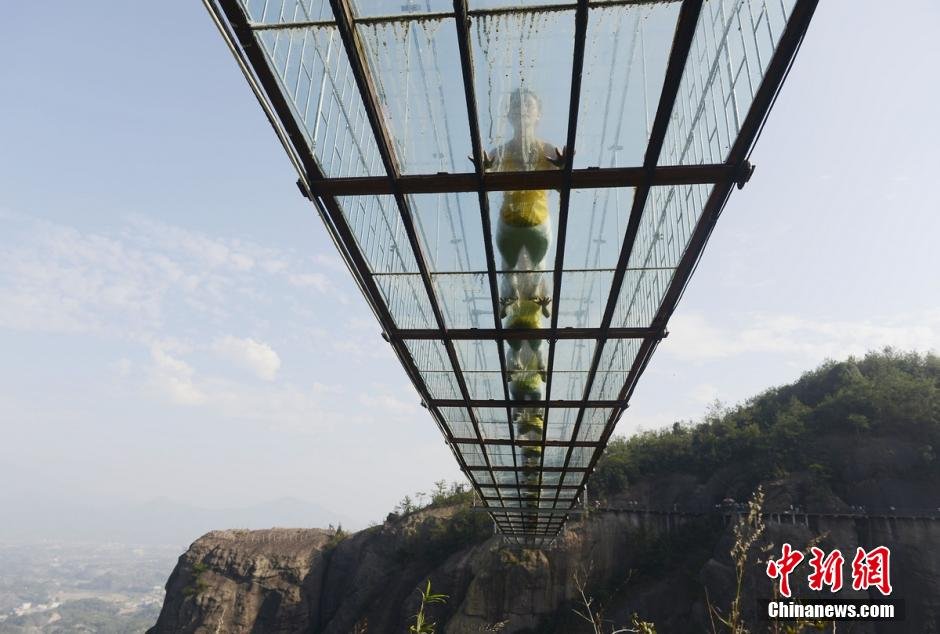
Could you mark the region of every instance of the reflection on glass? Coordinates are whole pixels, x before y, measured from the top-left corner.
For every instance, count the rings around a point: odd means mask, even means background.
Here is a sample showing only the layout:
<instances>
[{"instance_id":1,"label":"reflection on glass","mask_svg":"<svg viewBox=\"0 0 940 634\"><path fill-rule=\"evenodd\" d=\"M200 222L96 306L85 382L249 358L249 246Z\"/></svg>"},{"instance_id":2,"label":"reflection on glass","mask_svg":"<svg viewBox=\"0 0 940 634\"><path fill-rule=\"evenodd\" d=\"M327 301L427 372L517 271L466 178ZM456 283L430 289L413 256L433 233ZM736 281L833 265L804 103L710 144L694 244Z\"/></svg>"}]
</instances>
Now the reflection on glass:
<instances>
[{"instance_id":1,"label":"reflection on glass","mask_svg":"<svg viewBox=\"0 0 940 634\"><path fill-rule=\"evenodd\" d=\"M500 291L500 316L507 330L519 329L534 330L544 328L544 320L551 318L550 284L545 273L547 255L553 238L547 191L543 190L506 191L500 203L495 239L504 273ZM564 163L563 152L538 137L536 131L541 115L541 99L531 90L520 86L512 92L509 99L508 119L513 131L512 139L484 156L485 168L500 171L521 171L555 169ZM518 401L540 401L545 398L544 392L547 376L547 345L542 339L509 339L508 344L507 377L511 399ZM537 507L537 488L542 452L541 445L525 445L519 450L523 471L522 490L526 506ZM544 423L541 410L517 406L512 412L520 440L541 441Z\"/></svg>"},{"instance_id":2,"label":"reflection on glass","mask_svg":"<svg viewBox=\"0 0 940 634\"><path fill-rule=\"evenodd\" d=\"M494 148L511 142L520 115L511 112L516 104L510 103L515 91L521 87L537 95L539 127L543 139L554 139L556 143L566 137L568 125L573 53L575 12L572 4L571 9L559 10L537 9L531 12L499 11L492 14L471 16L474 69L479 127L485 147ZM528 162L530 169L544 160L532 153ZM502 167L502 169L526 170L526 162L521 160L516 167Z\"/></svg>"}]
</instances>

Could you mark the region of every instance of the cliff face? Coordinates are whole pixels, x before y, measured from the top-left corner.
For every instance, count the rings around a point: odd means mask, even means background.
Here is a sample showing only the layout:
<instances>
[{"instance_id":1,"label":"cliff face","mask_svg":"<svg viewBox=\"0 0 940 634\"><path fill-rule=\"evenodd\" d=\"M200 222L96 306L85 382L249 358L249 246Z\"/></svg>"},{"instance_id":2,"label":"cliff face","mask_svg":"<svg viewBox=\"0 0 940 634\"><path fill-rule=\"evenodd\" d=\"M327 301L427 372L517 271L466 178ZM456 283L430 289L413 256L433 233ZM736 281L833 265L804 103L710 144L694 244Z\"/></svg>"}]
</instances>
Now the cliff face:
<instances>
[{"instance_id":1,"label":"cliff face","mask_svg":"<svg viewBox=\"0 0 940 634\"><path fill-rule=\"evenodd\" d=\"M484 631L521 632L588 632L572 611L579 597L575 577L588 578L588 590L611 623L629 624L632 612L656 624L659 632L710 632L703 588L716 606L729 606L735 580L729 553L732 541L729 528L718 518L624 512L596 514L584 521L572 523L551 548L543 551L503 547L496 536L432 561L411 550L416 526L450 519L415 516L360 532L338 542L325 530L214 531L196 541L180 559L167 584L167 599L153 632L319 632L330 634L357 632L405 632L418 603L418 587L430 577L435 591L450 595L447 604L433 608L431 615L441 625L439 631L457 634ZM892 576L896 596L905 599L908 619L903 623L854 623L852 632L940 632L940 522L925 520L811 518L798 522L768 523L765 542L803 544L823 534L823 548L887 545L893 549ZM745 583L747 613L754 622L756 597L770 598L770 580L753 573ZM849 588L840 598L867 598ZM793 585L805 589L805 572Z\"/></svg>"},{"instance_id":2,"label":"cliff face","mask_svg":"<svg viewBox=\"0 0 940 634\"><path fill-rule=\"evenodd\" d=\"M167 596L158 622L152 631L165 632L281 632L308 631L308 625L319 612L318 600L322 592L318 571L324 566L331 533L321 529L272 529L256 531L213 531L198 539L180 559L166 585Z\"/></svg>"}]
</instances>

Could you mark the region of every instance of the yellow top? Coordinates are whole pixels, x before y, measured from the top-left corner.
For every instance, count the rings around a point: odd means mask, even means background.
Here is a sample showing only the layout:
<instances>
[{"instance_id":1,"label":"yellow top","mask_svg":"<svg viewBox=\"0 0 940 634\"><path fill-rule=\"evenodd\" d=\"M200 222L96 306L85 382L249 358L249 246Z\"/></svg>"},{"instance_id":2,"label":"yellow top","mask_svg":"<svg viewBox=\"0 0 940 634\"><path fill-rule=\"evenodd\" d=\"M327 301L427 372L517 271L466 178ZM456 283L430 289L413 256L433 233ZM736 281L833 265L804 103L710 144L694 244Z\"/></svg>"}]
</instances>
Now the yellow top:
<instances>
[{"instance_id":1,"label":"yellow top","mask_svg":"<svg viewBox=\"0 0 940 634\"><path fill-rule=\"evenodd\" d=\"M544 190L517 190L505 192L500 211L502 221L508 225L518 227L530 227L539 225L545 222L548 217L548 192ZM530 168L525 165L515 150L506 149L499 158L497 170L502 171L524 171L528 169L539 170L556 169L555 165L550 162L545 154L548 148L546 144L540 142L535 150L535 164Z\"/></svg>"},{"instance_id":2,"label":"yellow top","mask_svg":"<svg viewBox=\"0 0 940 634\"><path fill-rule=\"evenodd\" d=\"M510 315L509 322L506 327L510 329L524 328L535 329L542 327L542 306L535 301L530 299L520 299L514 306Z\"/></svg>"},{"instance_id":3,"label":"yellow top","mask_svg":"<svg viewBox=\"0 0 940 634\"><path fill-rule=\"evenodd\" d=\"M519 390L524 390L528 392L534 392L540 390L543 381L540 374L536 371L525 370L520 372L513 373L512 380L513 387Z\"/></svg>"}]
</instances>

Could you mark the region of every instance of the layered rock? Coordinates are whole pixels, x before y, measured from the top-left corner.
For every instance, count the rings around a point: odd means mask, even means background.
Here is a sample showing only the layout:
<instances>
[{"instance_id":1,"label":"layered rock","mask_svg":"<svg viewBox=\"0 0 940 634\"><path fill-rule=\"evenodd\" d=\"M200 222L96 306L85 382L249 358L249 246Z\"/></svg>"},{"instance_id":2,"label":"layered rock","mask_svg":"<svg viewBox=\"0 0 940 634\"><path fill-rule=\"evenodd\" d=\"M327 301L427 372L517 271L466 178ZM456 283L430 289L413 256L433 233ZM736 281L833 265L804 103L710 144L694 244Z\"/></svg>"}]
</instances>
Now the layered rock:
<instances>
[{"instance_id":1,"label":"layered rock","mask_svg":"<svg viewBox=\"0 0 940 634\"><path fill-rule=\"evenodd\" d=\"M184 555L167 583L167 598L154 632L319 632L330 634L357 632L405 632L418 603L418 589L430 577L435 591L449 595L447 603L431 610L442 631L457 634L485 631L520 632L588 632L573 611L580 599L576 578L587 579L587 589L612 623L628 624L633 613L656 623L659 632L701 632L710 630L704 590L716 608L730 605L735 579L730 556L731 532L720 518L632 512L594 514L585 521L572 523L550 549L542 550L511 548L495 536L436 557L424 557L420 550L421 527L449 522L448 511L436 510L438 517L414 516L362 531L341 540L326 530L218 531L199 538ZM888 545L893 551L892 576L897 595L906 599L908 620L901 624L853 623L853 632L940 632L940 522L928 520L816 519L809 523L768 523L765 542L805 545L821 534L824 548ZM754 565L745 585L747 617L754 623L756 598L771 596L770 583ZM845 589L840 598L865 598L869 595ZM794 578L794 587L805 589L805 579Z\"/></svg>"}]
</instances>

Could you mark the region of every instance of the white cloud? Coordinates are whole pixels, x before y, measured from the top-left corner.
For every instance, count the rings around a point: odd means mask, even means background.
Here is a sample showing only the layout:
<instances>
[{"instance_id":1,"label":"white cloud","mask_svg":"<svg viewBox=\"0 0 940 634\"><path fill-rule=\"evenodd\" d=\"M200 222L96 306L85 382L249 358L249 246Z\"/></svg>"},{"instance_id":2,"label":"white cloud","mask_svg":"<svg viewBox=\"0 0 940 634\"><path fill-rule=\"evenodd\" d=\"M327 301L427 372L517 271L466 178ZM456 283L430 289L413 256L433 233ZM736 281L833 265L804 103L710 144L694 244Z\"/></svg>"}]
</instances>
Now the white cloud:
<instances>
[{"instance_id":1,"label":"white cloud","mask_svg":"<svg viewBox=\"0 0 940 634\"><path fill-rule=\"evenodd\" d=\"M804 363L816 363L828 358L839 359L890 346L902 350L940 350L940 309L911 314L900 314L856 320L816 320L787 315L747 315L737 323L720 327L709 322L703 315L696 313L678 315L671 320L669 328L670 334L661 349L665 352L684 361L701 361L725 358L751 353L778 354L793 357Z\"/></svg>"},{"instance_id":2,"label":"white cloud","mask_svg":"<svg viewBox=\"0 0 940 634\"><path fill-rule=\"evenodd\" d=\"M270 381L274 380L281 365L280 357L268 344L249 338L244 339L228 336L216 341L213 347L214 352L221 358L243 369L250 371L263 380Z\"/></svg>"},{"instance_id":3,"label":"white cloud","mask_svg":"<svg viewBox=\"0 0 940 634\"><path fill-rule=\"evenodd\" d=\"M172 403L180 405L198 405L206 402L206 394L194 385L194 369L184 361L173 356L166 351L158 344L152 344L151 349L151 356L153 364L151 375L151 385L159 395L166 398Z\"/></svg>"},{"instance_id":4,"label":"white cloud","mask_svg":"<svg viewBox=\"0 0 940 634\"><path fill-rule=\"evenodd\" d=\"M331 269L337 272L347 272L347 266L339 256L331 254L329 255L321 253L313 256L313 261L317 264Z\"/></svg>"},{"instance_id":5,"label":"white cloud","mask_svg":"<svg viewBox=\"0 0 940 634\"><path fill-rule=\"evenodd\" d=\"M689 394L690 398L698 403L709 404L718 399L719 393L719 388L712 384L706 383L704 384L700 384L693 387Z\"/></svg>"},{"instance_id":6,"label":"white cloud","mask_svg":"<svg viewBox=\"0 0 940 634\"><path fill-rule=\"evenodd\" d=\"M332 285L328 277L321 273L307 273L303 274L292 274L289 278L290 283L298 287L312 287L321 292L326 292L330 290Z\"/></svg>"},{"instance_id":7,"label":"white cloud","mask_svg":"<svg viewBox=\"0 0 940 634\"><path fill-rule=\"evenodd\" d=\"M292 286L311 287L345 301L327 274L332 268L325 258L317 259L232 238L214 237L136 216L114 231L92 232L8 212L4 215L5 235L0 236L0 329L35 332L79 333L142 342L192 329L199 320L217 332L221 321L241 317L236 307L248 305L261 308L282 300L290 306L303 304L288 295ZM276 294L277 285L282 285L284 292Z\"/></svg>"},{"instance_id":8,"label":"white cloud","mask_svg":"<svg viewBox=\"0 0 940 634\"><path fill-rule=\"evenodd\" d=\"M414 396L413 400L405 400L395 395L388 389L378 385L372 385L369 390L358 395L358 402L367 410L377 414L380 418L387 417L393 417L399 419L409 419L426 421L429 415L420 405L418 394L411 390L398 393L410 393Z\"/></svg>"},{"instance_id":9,"label":"white cloud","mask_svg":"<svg viewBox=\"0 0 940 634\"><path fill-rule=\"evenodd\" d=\"M160 343L153 343L150 348L150 365L135 377L132 372L130 379L144 379L142 385L152 398L173 405L200 408L200 416L214 416L229 421L237 420L303 434L322 434L370 423L389 414L379 409L359 408L352 414L346 406L347 394L344 387L319 383L306 386L266 384L236 380L216 375L201 369L198 373L178 352L172 352ZM227 338L219 341L221 349L241 355L247 350L265 357L271 348L248 339ZM257 361L259 370L268 371L275 365L269 358L267 367ZM381 405L395 409L396 403L386 401ZM248 354L242 357L246 362L252 357Z\"/></svg>"}]
</instances>

